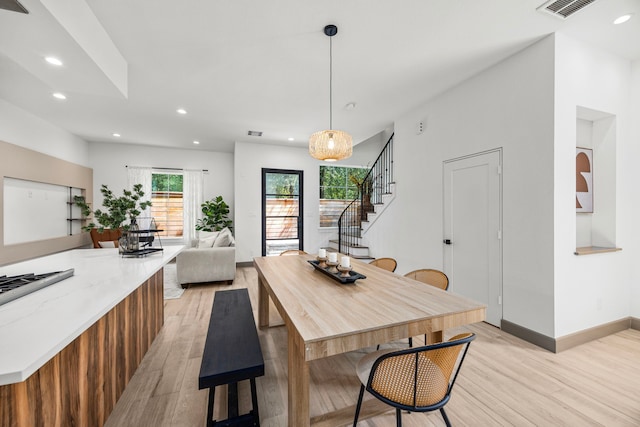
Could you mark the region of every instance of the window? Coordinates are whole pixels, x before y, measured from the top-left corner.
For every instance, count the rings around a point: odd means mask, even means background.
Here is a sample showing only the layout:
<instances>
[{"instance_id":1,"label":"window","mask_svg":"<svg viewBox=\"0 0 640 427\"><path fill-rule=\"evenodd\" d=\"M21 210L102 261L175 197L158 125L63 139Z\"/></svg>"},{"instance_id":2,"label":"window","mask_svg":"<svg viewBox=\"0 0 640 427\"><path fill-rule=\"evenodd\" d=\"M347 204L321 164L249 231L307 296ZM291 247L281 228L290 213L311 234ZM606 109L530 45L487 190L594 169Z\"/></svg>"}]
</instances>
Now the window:
<instances>
[{"instance_id":1,"label":"window","mask_svg":"<svg viewBox=\"0 0 640 427\"><path fill-rule=\"evenodd\" d=\"M152 173L152 199L151 216L154 218L159 229L164 230L158 234L162 237L173 238L171 237L181 238L183 234L183 175L180 173Z\"/></svg>"},{"instance_id":2,"label":"window","mask_svg":"<svg viewBox=\"0 0 640 427\"><path fill-rule=\"evenodd\" d=\"M358 186L370 170L368 168L356 167L320 166L320 227L337 227L340 215L347 205L359 196Z\"/></svg>"}]
</instances>

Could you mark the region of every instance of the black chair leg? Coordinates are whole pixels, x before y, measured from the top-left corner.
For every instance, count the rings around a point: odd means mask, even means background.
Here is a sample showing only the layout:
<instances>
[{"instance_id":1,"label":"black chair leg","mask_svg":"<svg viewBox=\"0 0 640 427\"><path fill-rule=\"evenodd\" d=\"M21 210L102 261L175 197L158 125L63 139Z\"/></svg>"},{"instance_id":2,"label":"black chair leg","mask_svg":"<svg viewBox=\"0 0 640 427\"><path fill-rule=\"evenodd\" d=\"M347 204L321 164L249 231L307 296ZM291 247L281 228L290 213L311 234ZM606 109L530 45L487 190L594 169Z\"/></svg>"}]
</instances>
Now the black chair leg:
<instances>
[{"instance_id":1,"label":"black chair leg","mask_svg":"<svg viewBox=\"0 0 640 427\"><path fill-rule=\"evenodd\" d=\"M409 343L409 347L413 347L413 342L412 337L409 337L408 339Z\"/></svg>"},{"instance_id":2,"label":"black chair leg","mask_svg":"<svg viewBox=\"0 0 640 427\"><path fill-rule=\"evenodd\" d=\"M447 427L451 427L451 424L448 418L444 409L444 407L443 407L439 409Z\"/></svg>"},{"instance_id":3,"label":"black chair leg","mask_svg":"<svg viewBox=\"0 0 640 427\"><path fill-rule=\"evenodd\" d=\"M397 427L401 427L402 426L401 411L399 408L396 408L396 423Z\"/></svg>"},{"instance_id":4,"label":"black chair leg","mask_svg":"<svg viewBox=\"0 0 640 427\"><path fill-rule=\"evenodd\" d=\"M356 410L354 418L353 427L356 427L356 425L358 421L359 414L361 407L362 402L365 389L364 385L361 385L359 396L356 408Z\"/></svg>"}]
</instances>

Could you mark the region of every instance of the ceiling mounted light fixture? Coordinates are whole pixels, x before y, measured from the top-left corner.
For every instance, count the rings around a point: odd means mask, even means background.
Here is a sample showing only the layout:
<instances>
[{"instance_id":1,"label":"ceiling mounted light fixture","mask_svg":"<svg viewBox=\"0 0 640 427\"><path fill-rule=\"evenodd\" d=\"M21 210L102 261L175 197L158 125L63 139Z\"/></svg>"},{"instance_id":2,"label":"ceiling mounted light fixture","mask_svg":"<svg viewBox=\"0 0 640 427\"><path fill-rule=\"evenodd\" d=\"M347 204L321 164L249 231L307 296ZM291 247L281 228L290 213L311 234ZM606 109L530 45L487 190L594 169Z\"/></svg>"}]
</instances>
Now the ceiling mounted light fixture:
<instances>
[{"instance_id":1,"label":"ceiling mounted light fixture","mask_svg":"<svg viewBox=\"0 0 640 427\"><path fill-rule=\"evenodd\" d=\"M334 25L327 25L324 29L324 34L329 37L330 43L330 66L329 85L330 123L329 130L320 131L312 134L309 140L309 152L311 156L319 160L330 161L335 161L349 158L352 154L353 147L351 135L343 131L333 129L332 120L332 37L336 35L339 29Z\"/></svg>"},{"instance_id":2,"label":"ceiling mounted light fixture","mask_svg":"<svg viewBox=\"0 0 640 427\"><path fill-rule=\"evenodd\" d=\"M632 14L626 14L619 17L613 21L613 24L618 25L626 22L630 20L632 16Z\"/></svg>"},{"instance_id":3,"label":"ceiling mounted light fixture","mask_svg":"<svg viewBox=\"0 0 640 427\"><path fill-rule=\"evenodd\" d=\"M63 62L59 59L55 57L49 56L47 57L45 57L45 61L52 65L58 66L62 66L63 64Z\"/></svg>"}]
</instances>

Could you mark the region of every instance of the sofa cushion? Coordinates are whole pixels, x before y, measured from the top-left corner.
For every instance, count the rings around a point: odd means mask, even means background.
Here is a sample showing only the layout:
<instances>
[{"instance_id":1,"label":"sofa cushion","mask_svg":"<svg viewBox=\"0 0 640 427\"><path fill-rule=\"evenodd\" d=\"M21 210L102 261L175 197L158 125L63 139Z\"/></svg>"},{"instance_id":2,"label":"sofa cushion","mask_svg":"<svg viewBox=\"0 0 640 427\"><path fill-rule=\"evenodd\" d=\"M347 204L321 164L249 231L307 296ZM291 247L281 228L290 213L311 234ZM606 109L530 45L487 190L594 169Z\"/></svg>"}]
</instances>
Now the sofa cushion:
<instances>
[{"instance_id":1,"label":"sofa cushion","mask_svg":"<svg viewBox=\"0 0 640 427\"><path fill-rule=\"evenodd\" d=\"M219 235L215 242L214 241L213 247L226 247L230 246L233 240L233 237L230 230L227 228L223 228L225 229L221 230Z\"/></svg>"},{"instance_id":2,"label":"sofa cushion","mask_svg":"<svg viewBox=\"0 0 640 427\"><path fill-rule=\"evenodd\" d=\"M215 232L199 231L199 238L197 248L210 248L214 246L215 242L219 237L221 233L219 232Z\"/></svg>"}]
</instances>

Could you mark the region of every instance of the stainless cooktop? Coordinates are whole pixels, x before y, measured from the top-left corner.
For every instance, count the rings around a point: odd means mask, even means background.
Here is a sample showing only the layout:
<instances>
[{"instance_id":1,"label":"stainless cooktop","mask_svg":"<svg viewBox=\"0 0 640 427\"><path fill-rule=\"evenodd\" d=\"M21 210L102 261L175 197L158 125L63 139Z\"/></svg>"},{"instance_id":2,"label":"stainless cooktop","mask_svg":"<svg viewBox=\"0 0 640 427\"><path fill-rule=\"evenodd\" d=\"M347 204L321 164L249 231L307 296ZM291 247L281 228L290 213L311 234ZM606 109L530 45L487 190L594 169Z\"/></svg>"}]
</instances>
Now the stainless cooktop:
<instances>
[{"instance_id":1,"label":"stainless cooktop","mask_svg":"<svg viewBox=\"0 0 640 427\"><path fill-rule=\"evenodd\" d=\"M0 276L0 305L4 304L31 293L70 277L74 275L74 269L70 269L62 271L39 274L30 273L16 276Z\"/></svg>"}]
</instances>

